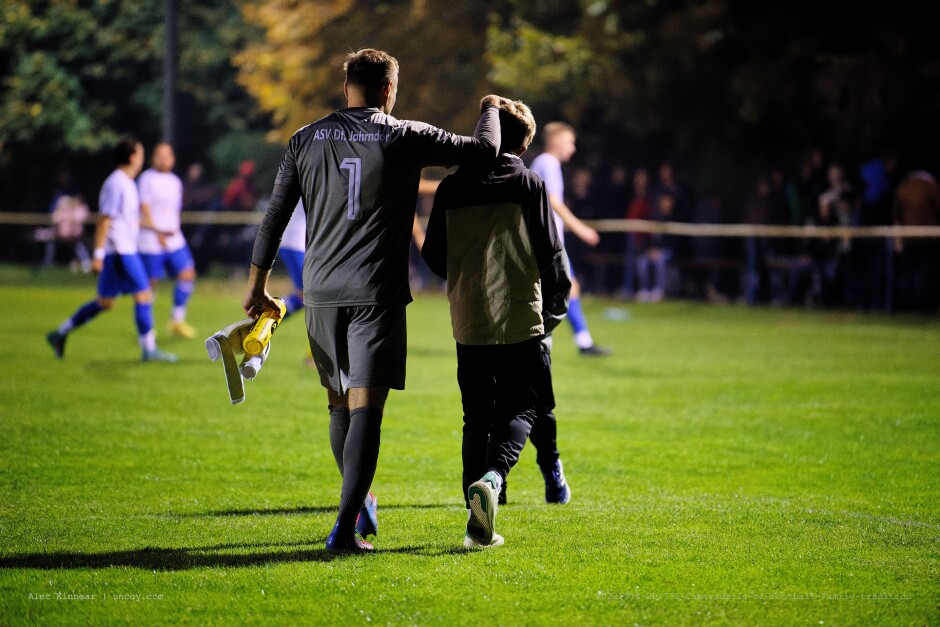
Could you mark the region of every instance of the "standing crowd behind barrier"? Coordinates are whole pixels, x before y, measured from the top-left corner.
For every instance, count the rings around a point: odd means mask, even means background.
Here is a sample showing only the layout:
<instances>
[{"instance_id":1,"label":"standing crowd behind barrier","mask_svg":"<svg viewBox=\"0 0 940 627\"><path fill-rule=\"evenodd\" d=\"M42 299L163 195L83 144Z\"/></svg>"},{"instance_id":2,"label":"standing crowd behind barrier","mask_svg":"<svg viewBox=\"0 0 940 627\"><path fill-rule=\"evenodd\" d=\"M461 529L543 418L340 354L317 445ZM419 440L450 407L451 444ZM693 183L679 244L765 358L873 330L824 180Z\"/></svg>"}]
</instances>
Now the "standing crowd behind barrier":
<instances>
[{"instance_id":1,"label":"standing crowd behind barrier","mask_svg":"<svg viewBox=\"0 0 940 627\"><path fill-rule=\"evenodd\" d=\"M583 270L586 291L642 301L656 301L666 298L695 298L718 302L739 300L748 304L795 305L850 308L864 310L938 312L939 300L940 243L935 239L868 237L841 238L691 237L634 232L603 234L598 248L583 246L573 237L568 252ZM576 212L587 220L619 218L711 224L731 223L817 226L940 225L940 189L934 175L920 168L899 172L897 155L889 151L869 156L854 170L812 148L792 174L777 165L758 178L740 210L730 207L715 189L701 194L681 183L670 161L664 161L651 171L642 165L631 169L617 162L603 170L582 165L569 172L568 199ZM87 206L75 191L67 171L63 169L49 200L53 226L34 230L34 240L42 244L42 266L51 266L67 248L74 269L88 267ZM254 183L254 164L246 160L224 190L204 180L202 163L190 164L184 178L184 212L255 211L263 204ZM244 258L243 249L250 245L257 226L206 223L185 226L200 274L216 263L230 269ZM412 267L417 290L426 287L424 267Z\"/></svg>"},{"instance_id":2,"label":"standing crowd behind barrier","mask_svg":"<svg viewBox=\"0 0 940 627\"><path fill-rule=\"evenodd\" d=\"M717 302L736 300L753 305L842 307L870 311L912 310L938 312L938 242L934 239L908 239L903 242L884 237L683 237L631 231L623 236L613 233L603 234L600 247L593 251L573 246L568 250L574 261L594 268L587 290L640 301L655 301L671 297L692 297ZM740 210L730 210L717 190L699 195L679 183L671 162L665 161L652 171L641 165L631 170L616 163L604 172L580 166L572 171L568 201L586 219L618 218L712 224L731 223L789 226L831 226L934 225L940 223L940 208L933 206L937 181L923 169L898 179L897 156L889 150L869 157L855 168L825 158L822 151L813 147L793 172L778 164L759 176ZM606 272L616 265L620 273ZM619 263L610 262L619 253Z\"/></svg>"},{"instance_id":3,"label":"standing crowd behind barrier","mask_svg":"<svg viewBox=\"0 0 940 627\"><path fill-rule=\"evenodd\" d=\"M204 165L198 161L188 165L183 182L183 212L215 212L221 210L221 193L217 186L204 180ZM213 260L221 259L224 252L219 245L220 226L206 222L189 227L184 225L184 230L188 231L187 238L196 262L196 269L199 274L207 274Z\"/></svg>"}]
</instances>

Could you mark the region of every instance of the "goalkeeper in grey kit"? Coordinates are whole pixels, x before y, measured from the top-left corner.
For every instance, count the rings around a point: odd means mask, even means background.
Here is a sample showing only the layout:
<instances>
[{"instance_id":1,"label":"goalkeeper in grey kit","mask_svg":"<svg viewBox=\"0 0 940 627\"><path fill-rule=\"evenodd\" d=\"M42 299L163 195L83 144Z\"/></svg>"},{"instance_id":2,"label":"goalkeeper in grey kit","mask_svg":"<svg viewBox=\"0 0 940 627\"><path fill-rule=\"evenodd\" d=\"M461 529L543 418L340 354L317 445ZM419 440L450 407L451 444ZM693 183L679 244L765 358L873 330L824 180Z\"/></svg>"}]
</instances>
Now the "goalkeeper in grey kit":
<instances>
[{"instance_id":1,"label":"goalkeeper in grey kit","mask_svg":"<svg viewBox=\"0 0 940 627\"><path fill-rule=\"evenodd\" d=\"M412 300L408 282L408 254L422 167L489 163L497 157L500 135L495 95L483 99L480 118L473 137L455 135L423 123L397 120L390 115L398 92L398 63L393 57L379 50L363 49L346 57L344 91L349 105L295 132L283 156L267 212L255 240L245 311L253 317L275 306L265 286L285 228L300 197L305 208L307 234L303 270L304 300L311 351L329 400L331 449L343 479L338 517L325 545L330 551L359 552L374 550L363 537L377 532L376 501L370 490L377 463L384 406L389 389L405 389L406 342L405 306Z\"/></svg>"}]
</instances>

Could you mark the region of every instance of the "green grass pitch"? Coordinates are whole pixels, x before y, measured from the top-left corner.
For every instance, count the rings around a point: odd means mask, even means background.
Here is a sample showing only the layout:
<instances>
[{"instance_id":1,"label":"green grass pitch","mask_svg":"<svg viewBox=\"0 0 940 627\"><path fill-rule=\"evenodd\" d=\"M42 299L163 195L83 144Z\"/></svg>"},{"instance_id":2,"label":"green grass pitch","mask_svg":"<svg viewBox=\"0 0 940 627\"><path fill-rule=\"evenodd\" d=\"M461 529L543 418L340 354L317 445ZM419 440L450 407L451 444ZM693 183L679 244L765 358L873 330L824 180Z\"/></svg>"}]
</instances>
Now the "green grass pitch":
<instances>
[{"instance_id":1,"label":"green grass pitch","mask_svg":"<svg viewBox=\"0 0 940 627\"><path fill-rule=\"evenodd\" d=\"M460 548L466 516L460 493L461 417L446 299L424 293L409 307L409 390L389 397L374 491L379 499L380 531L374 556L332 557L322 549L338 504L339 478L329 449L325 395L307 366L303 322L289 319L275 335L272 358L256 381L246 383L247 402L229 406L220 365L209 362L201 342L165 338L171 288L161 284L156 311L161 347L180 354L178 365L140 364L129 298L70 337L64 362L55 360L43 336L94 293L93 277L0 267L0 382L0 623L149 624L630 624L913 625L940 623L940 325L934 319L674 303L641 306L588 297L585 307L596 338L616 351L606 360L577 356L567 325L557 331L554 359L560 446L574 497L568 506L547 506L531 446L509 478L509 500L496 519L505 547L468 553ZM202 337L239 318L243 283L203 280L193 298L190 318ZM280 274L274 288L288 288Z\"/></svg>"}]
</instances>

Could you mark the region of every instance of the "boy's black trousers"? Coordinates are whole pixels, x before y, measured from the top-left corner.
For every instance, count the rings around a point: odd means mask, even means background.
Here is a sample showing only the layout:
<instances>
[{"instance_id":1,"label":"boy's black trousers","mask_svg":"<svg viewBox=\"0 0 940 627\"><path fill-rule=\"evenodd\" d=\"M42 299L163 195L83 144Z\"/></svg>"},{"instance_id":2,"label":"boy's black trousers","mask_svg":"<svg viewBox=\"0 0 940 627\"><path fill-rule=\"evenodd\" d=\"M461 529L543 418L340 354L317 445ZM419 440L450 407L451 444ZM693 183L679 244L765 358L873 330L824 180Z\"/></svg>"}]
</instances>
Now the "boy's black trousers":
<instances>
[{"instance_id":1,"label":"boy's black trousers","mask_svg":"<svg viewBox=\"0 0 940 627\"><path fill-rule=\"evenodd\" d=\"M462 451L463 469L463 493L466 501L468 487L492 468L505 478L518 460L538 413L550 412L554 404L551 381L550 354L537 337L516 344L470 346L457 343L458 383L461 391L464 419Z\"/></svg>"}]
</instances>

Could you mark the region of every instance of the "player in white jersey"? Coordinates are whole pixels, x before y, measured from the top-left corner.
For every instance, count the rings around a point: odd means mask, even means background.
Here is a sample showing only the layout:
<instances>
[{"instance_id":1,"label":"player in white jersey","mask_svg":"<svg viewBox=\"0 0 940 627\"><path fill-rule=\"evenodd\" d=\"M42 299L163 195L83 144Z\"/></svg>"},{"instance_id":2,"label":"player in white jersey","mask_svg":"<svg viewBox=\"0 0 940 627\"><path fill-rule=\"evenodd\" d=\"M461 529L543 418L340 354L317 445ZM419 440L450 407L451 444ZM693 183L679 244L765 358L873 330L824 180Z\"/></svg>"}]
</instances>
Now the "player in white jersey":
<instances>
[{"instance_id":1,"label":"player in white jersey","mask_svg":"<svg viewBox=\"0 0 940 627\"><path fill-rule=\"evenodd\" d=\"M533 160L530 169L542 178L554 215L558 235L564 243L565 227L590 246L596 246L599 242L599 233L576 217L564 201L564 182L561 167L562 163L568 162L575 152L575 133L571 126L562 122L550 122L543 128L544 152ZM557 422L553 412L554 398L549 386L548 402L536 408L536 415L529 437L537 452L536 460L543 475L546 487L545 498L548 503L567 504L571 497L571 490L566 480L557 442ZM594 345L580 301L580 286L575 277L574 269L570 267L571 290L567 317L573 328L575 342L582 355L601 356L609 354L610 350ZM549 365L552 337L550 333L543 338ZM507 486L505 481L498 497L500 505L507 501Z\"/></svg>"},{"instance_id":2,"label":"player in white jersey","mask_svg":"<svg viewBox=\"0 0 940 627\"><path fill-rule=\"evenodd\" d=\"M543 128L544 152L535 158L529 168L543 179L555 215L556 227L563 241L565 226L589 246L595 246L600 242L599 234L576 217L564 201L564 183L561 165L569 161L575 151L575 133L571 126L562 122L550 122ZM582 355L608 355L610 350L595 346L580 301L580 286L571 268L572 285L568 316L574 332L574 340Z\"/></svg>"},{"instance_id":3,"label":"player in white jersey","mask_svg":"<svg viewBox=\"0 0 940 627\"><path fill-rule=\"evenodd\" d=\"M285 299L286 311L285 318L297 311L303 309L303 266L304 252L306 248L306 218L302 198L297 204L285 229L278 254L287 269L293 283L295 290L290 296Z\"/></svg>"},{"instance_id":4,"label":"player in white jersey","mask_svg":"<svg viewBox=\"0 0 940 627\"><path fill-rule=\"evenodd\" d=\"M304 307L303 294L303 263L306 244L306 218L302 198L297 204L285 229L278 254L286 268L294 286L294 292L285 299L286 312L283 318L285 319L298 311L302 312ZM314 363L308 347L308 354L306 360L308 366L313 367Z\"/></svg>"},{"instance_id":5,"label":"player in white jersey","mask_svg":"<svg viewBox=\"0 0 940 627\"><path fill-rule=\"evenodd\" d=\"M187 303L194 289L196 276L194 260L181 229L181 215L183 199L183 185L179 177L172 171L175 164L175 154L170 143L160 142L154 149L152 157L152 167L141 174L138 180L140 200L141 227L139 238L139 251L151 283L151 287L155 287L156 281L169 276L175 280L172 314L167 328L172 334L191 339L197 335L195 329L186 322Z\"/></svg>"},{"instance_id":6,"label":"player in white jersey","mask_svg":"<svg viewBox=\"0 0 940 627\"><path fill-rule=\"evenodd\" d=\"M58 357L63 358L66 339L69 333L111 307L119 294L133 294L135 302L135 317L143 361L157 361L176 362L176 356L157 350L153 327L153 297L144 266L138 252L138 240L140 225L140 205L138 191L134 179L142 168L144 157L143 146L136 139L124 138L115 146L114 155L117 167L103 184L99 199L99 217L96 230L93 271L100 273L97 298L84 304L56 330L49 333L47 339Z\"/></svg>"}]
</instances>

